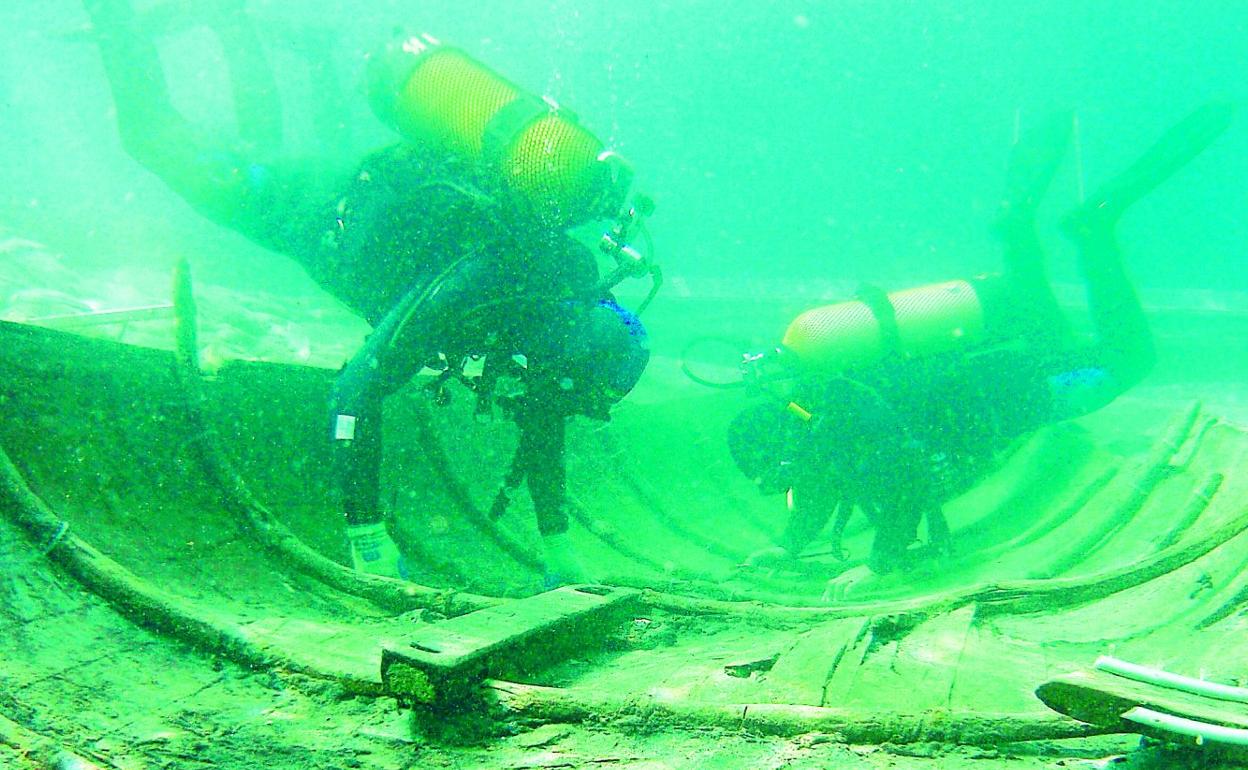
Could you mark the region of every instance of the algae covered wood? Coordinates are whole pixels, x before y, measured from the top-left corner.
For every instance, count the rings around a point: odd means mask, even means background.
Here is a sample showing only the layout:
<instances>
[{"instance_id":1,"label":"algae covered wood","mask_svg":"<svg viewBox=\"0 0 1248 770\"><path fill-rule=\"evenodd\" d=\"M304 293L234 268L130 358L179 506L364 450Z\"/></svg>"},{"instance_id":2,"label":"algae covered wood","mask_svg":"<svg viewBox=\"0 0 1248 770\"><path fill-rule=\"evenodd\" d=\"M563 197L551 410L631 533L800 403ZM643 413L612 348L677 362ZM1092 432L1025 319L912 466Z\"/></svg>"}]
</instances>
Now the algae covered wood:
<instances>
[{"instance_id":1,"label":"algae covered wood","mask_svg":"<svg viewBox=\"0 0 1248 770\"><path fill-rule=\"evenodd\" d=\"M578 688L551 688L490 679L484 686L501 707L517 715L541 721L575 723L608 717L619 720L643 718L653 725L716 728L737 733L790 736L817 733L831 734L839 741L852 744L889 743L955 742L966 745L992 746L1015 741L1052 740L1093 735L1104 731L1055 714L1015 715L985 711L956 713L936 708L919 712L901 712L891 709L862 710L787 704L708 704L659 693L642 696L583 691Z\"/></svg>"},{"instance_id":2,"label":"algae covered wood","mask_svg":"<svg viewBox=\"0 0 1248 770\"><path fill-rule=\"evenodd\" d=\"M382 645L389 639L399 638L408 624L400 620L366 623L347 624L291 617L271 616L240 624L240 634L261 650L271 651L303 662L309 669L345 682L381 684L379 669Z\"/></svg>"},{"instance_id":3,"label":"algae covered wood","mask_svg":"<svg viewBox=\"0 0 1248 770\"><path fill-rule=\"evenodd\" d=\"M871 619L869 630L859 636L830 677L825 692L825 704L871 711L895 709L899 694L904 694L906 710L947 709L955 677L963 662L962 653L975 618L975 608L969 606L929 618L918 615L879 616Z\"/></svg>"},{"instance_id":4,"label":"algae covered wood","mask_svg":"<svg viewBox=\"0 0 1248 770\"><path fill-rule=\"evenodd\" d=\"M1094 670L1074 672L1051 679L1037 688L1036 695L1052 709L1087 723L1125 731L1137 731L1121 716L1131 709L1139 706L1185 717L1207 723L1248 730L1248 704L1231 702L1181 691L1160 685L1131 680L1107 672Z\"/></svg>"},{"instance_id":5,"label":"algae covered wood","mask_svg":"<svg viewBox=\"0 0 1248 770\"><path fill-rule=\"evenodd\" d=\"M827 705L825 689L848 649L866 633L869 626L867 617L854 617L834 620L820 624L797 636L790 647L781 652L775 663L763 678L763 690L756 699L764 703L788 703L820 706Z\"/></svg>"},{"instance_id":6,"label":"algae covered wood","mask_svg":"<svg viewBox=\"0 0 1248 770\"><path fill-rule=\"evenodd\" d=\"M1046 712L1046 708L1034 695L1035 684L1075 668L1069 662L1070 656L1096 654L1096 644L1079 645L1064 643L1060 646L1009 632L1010 628L1002 629L994 619L979 618L969 629L949 692L948 705L951 710L975 711L990 704L1004 712L1022 714ZM1052 629L1056 632L1078 624L1067 622L1054 622Z\"/></svg>"},{"instance_id":7,"label":"algae covered wood","mask_svg":"<svg viewBox=\"0 0 1248 770\"><path fill-rule=\"evenodd\" d=\"M554 663L577 650L590 648L602 642L618 620L636 611L640 605L640 591L606 586L568 586L419 628L404 641L384 645L381 664L382 677L388 689L398 696L427 702L486 676L523 676Z\"/></svg>"}]
</instances>

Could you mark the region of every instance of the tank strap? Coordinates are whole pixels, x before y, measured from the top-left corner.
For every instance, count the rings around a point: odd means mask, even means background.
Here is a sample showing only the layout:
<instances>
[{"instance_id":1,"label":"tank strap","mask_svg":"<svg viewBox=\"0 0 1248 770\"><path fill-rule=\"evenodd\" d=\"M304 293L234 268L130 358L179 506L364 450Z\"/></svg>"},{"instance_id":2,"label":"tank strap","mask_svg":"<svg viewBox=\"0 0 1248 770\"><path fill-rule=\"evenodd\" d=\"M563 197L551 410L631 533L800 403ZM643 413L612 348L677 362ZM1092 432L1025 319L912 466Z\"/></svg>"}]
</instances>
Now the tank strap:
<instances>
[{"instance_id":1,"label":"tank strap","mask_svg":"<svg viewBox=\"0 0 1248 770\"><path fill-rule=\"evenodd\" d=\"M879 325L881 337L882 348L885 355L892 353L901 353L901 338L895 308L884 290L874 285L863 284L856 293L856 298L868 308Z\"/></svg>"},{"instance_id":2,"label":"tank strap","mask_svg":"<svg viewBox=\"0 0 1248 770\"><path fill-rule=\"evenodd\" d=\"M500 167L511 144L522 131L535 121L550 114L555 111L552 105L537 97L527 94L521 94L500 108L486 124L482 137L482 160L487 168L496 168Z\"/></svg>"}]
</instances>

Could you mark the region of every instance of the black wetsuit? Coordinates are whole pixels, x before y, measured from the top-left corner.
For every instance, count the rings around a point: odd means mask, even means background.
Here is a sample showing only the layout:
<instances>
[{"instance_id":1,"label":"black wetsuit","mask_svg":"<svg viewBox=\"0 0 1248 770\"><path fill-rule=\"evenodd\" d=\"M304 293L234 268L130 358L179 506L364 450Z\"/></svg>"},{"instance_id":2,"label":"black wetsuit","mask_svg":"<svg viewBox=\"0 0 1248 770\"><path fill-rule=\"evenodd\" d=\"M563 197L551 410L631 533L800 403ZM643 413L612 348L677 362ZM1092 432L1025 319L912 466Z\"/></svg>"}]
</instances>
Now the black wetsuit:
<instances>
[{"instance_id":1,"label":"black wetsuit","mask_svg":"<svg viewBox=\"0 0 1248 770\"><path fill-rule=\"evenodd\" d=\"M794 508L781 543L795 553L820 532L841 499L854 502L865 512L877 532L868 562L877 573L895 569L924 517L928 517L929 539L943 547L949 535L940 506L981 479L998 453L1018 437L1047 424L1083 415L1103 406L1144 377L1153 362L1152 342L1135 294L1122 273L1112 236L1098 232L1085 236L1083 256L1096 339L1087 343L1074 343L1039 272L1029 275L1019 268L1034 267L1031 257L1007 260L1007 277L975 280L988 334L982 344L968 351L908 359L892 356L877 364L832 377L808 377L801 380L793 400L814 415L807 425L788 418L788 484L792 487Z\"/></svg>"},{"instance_id":2,"label":"black wetsuit","mask_svg":"<svg viewBox=\"0 0 1248 770\"><path fill-rule=\"evenodd\" d=\"M321 164L275 162L272 157L280 128L280 106L260 50L239 35L250 30L242 19L236 29L223 19L217 32L230 62L242 142L232 146L191 126L172 104L156 48L126 0L86 0L114 96L119 133L125 150L203 215L265 247L296 259L319 284L375 327L365 346L344 368L335 385L331 408L337 484L349 524L379 522L378 487L381 456L381 401L441 353L454 364L464 354L527 355L531 394L519 403L515 416L521 429L527 475L543 535L561 531L567 526L563 504L563 429L566 416L576 411L595 415L596 403L573 403L542 380L545 367L568 337L569 317L599 301L594 255L562 232L524 221L490 197L488 181L465 162L401 143L374 153L353 169L330 169Z\"/></svg>"},{"instance_id":3,"label":"black wetsuit","mask_svg":"<svg viewBox=\"0 0 1248 770\"><path fill-rule=\"evenodd\" d=\"M253 200L267 202L258 208L266 220L282 219L283 246L322 287L367 319L374 329L364 346L343 369L334 386L331 408L331 434L335 443L335 474L348 524L366 524L382 519L378 498L382 440L381 401L441 354L453 364L466 355L527 356L529 373L539 373L544 362L558 353L560 322L577 308L597 301L597 268L592 253L563 233L540 229L507 218L466 165L401 143L369 156L340 193L305 211L271 205L284 191L263 189L281 184L282 174L263 167L250 166L247 174L257 180ZM542 534L561 532L568 526L564 509L563 430L568 411L557 400L532 397L522 399L515 413L528 466L527 477ZM533 376L531 386L539 389L540 376Z\"/></svg>"},{"instance_id":4,"label":"black wetsuit","mask_svg":"<svg viewBox=\"0 0 1248 770\"><path fill-rule=\"evenodd\" d=\"M813 416L803 423L779 403L760 403L742 412L730 428L730 448L739 467L767 493L792 489L794 508L781 544L793 556L817 534L835 509L842 527L853 502L864 509L878 531L868 564L878 572L898 567L922 517L928 517L930 540L947 543L950 533L940 509L943 502L981 477L993 455L1016 437L1045 424L1086 414L1103 407L1150 372L1156 358L1151 333L1134 288L1128 279L1114 231L1125 210L1197 156L1230 126L1232 107L1214 102L1201 106L1169 129L1136 162L1098 189L1063 221L1063 229L1076 245L1094 331L1091 341L1074 341L1047 282L1034 211L1058 168L1071 136L1072 115L1059 112L1044 117L1014 145L995 229L1004 247L1002 276L975 282L983 313L985 336L974 350L907 360L895 352L874 366L839 373L795 368L800 378L793 400ZM862 297L878 319L885 348L900 349L886 331L898 327L892 307L878 290Z\"/></svg>"},{"instance_id":5,"label":"black wetsuit","mask_svg":"<svg viewBox=\"0 0 1248 770\"><path fill-rule=\"evenodd\" d=\"M401 143L369 155L338 192L315 193L310 174L232 159L247 183L244 203L232 225L264 245L294 257L320 286L367 320L374 328L368 339L336 379L330 405L330 434L334 444L335 485L348 525L380 522L379 484L382 455L382 401L428 363L438 367L440 354L453 365L466 355L526 356L528 393L516 403L513 416L521 432L519 454L542 536L566 531L564 443L565 419L576 410L551 390L541 369L557 356L572 313L597 301L597 264L591 252L565 234L513 219L484 191L486 184L463 162Z\"/></svg>"}]
</instances>

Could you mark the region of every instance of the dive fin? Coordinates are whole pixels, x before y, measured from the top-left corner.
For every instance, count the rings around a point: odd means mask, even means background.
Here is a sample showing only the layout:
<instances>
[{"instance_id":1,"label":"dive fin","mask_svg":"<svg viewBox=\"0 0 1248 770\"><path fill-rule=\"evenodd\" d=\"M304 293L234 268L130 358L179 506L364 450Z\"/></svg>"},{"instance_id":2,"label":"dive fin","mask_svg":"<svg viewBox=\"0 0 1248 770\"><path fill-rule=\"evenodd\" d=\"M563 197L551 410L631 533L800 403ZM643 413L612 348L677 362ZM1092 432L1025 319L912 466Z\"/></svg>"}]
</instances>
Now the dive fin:
<instances>
[{"instance_id":1,"label":"dive fin","mask_svg":"<svg viewBox=\"0 0 1248 770\"><path fill-rule=\"evenodd\" d=\"M104 0L84 3L95 19L109 13L112 20L124 17L128 22L133 24L139 34L152 39L164 37L188 31L196 27L209 26L227 15L243 13L243 0L167 0L137 13L131 9L128 0L116 3ZM97 43L100 37L99 24L91 23L63 32L51 33L50 37L64 42L79 43Z\"/></svg>"},{"instance_id":2,"label":"dive fin","mask_svg":"<svg viewBox=\"0 0 1248 770\"><path fill-rule=\"evenodd\" d=\"M1072 214L1070 224L1077 229L1088 226L1095 220L1112 225L1127 208L1163 182L1196 157L1230 126L1234 106L1225 102L1211 102L1200 107L1166 132L1158 141L1124 172L1098 189L1081 208Z\"/></svg>"},{"instance_id":3,"label":"dive fin","mask_svg":"<svg viewBox=\"0 0 1248 770\"><path fill-rule=\"evenodd\" d=\"M275 80L252 18L245 13L244 0L167 0L137 13L131 9L128 0L91 0L88 6L95 22L93 31L96 35L113 27L116 19L125 19L143 39L154 41L201 27L209 29L217 38L227 65L234 108L240 139L263 156L277 152L283 135L282 114Z\"/></svg>"},{"instance_id":4,"label":"dive fin","mask_svg":"<svg viewBox=\"0 0 1248 770\"><path fill-rule=\"evenodd\" d=\"M137 19L144 32L153 38L169 36L204 26L211 27L225 19L241 16L244 12L244 0L165 0L139 13Z\"/></svg>"},{"instance_id":5,"label":"dive fin","mask_svg":"<svg viewBox=\"0 0 1248 770\"><path fill-rule=\"evenodd\" d=\"M283 131L278 93L272 68L267 59L252 18L246 14L243 0L165 0L140 14L137 21L147 34L154 39L201 27L211 30L220 44L227 66L240 138L263 155L274 153L280 145Z\"/></svg>"},{"instance_id":6,"label":"dive fin","mask_svg":"<svg viewBox=\"0 0 1248 770\"><path fill-rule=\"evenodd\" d=\"M1047 190L1065 154L1072 133L1073 113L1069 111L1055 111L1044 115L1040 121L1022 134L1012 147L1010 155L1005 188L1001 201L1001 217L1031 214Z\"/></svg>"}]
</instances>

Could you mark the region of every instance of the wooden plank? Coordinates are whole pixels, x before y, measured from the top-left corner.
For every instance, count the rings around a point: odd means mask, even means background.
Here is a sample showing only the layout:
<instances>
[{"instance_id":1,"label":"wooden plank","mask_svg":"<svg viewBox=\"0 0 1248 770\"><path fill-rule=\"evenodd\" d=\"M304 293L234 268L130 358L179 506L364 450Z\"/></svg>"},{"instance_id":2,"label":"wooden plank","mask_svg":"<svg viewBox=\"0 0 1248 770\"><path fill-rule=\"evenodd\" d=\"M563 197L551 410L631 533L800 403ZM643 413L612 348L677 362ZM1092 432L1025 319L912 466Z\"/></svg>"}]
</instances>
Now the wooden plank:
<instances>
[{"instance_id":1,"label":"wooden plank","mask_svg":"<svg viewBox=\"0 0 1248 770\"><path fill-rule=\"evenodd\" d=\"M867 617L864 621L868 628L843 649L837 665L831 672L824 684L822 700L825 704L836 707L847 702L855 690L865 662L874 649L871 625L878 620L874 617Z\"/></svg>"},{"instance_id":2,"label":"wooden plank","mask_svg":"<svg viewBox=\"0 0 1248 770\"><path fill-rule=\"evenodd\" d=\"M239 625L241 634L262 650L271 651L301 663L311 669L341 680L381 684L379 669L381 657L378 638L388 631L397 638L397 629L409 627L410 623L392 622L388 630L369 624L340 624L297 618L289 618L273 616Z\"/></svg>"},{"instance_id":3,"label":"wooden plank","mask_svg":"<svg viewBox=\"0 0 1248 770\"><path fill-rule=\"evenodd\" d=\"M487 676L524 678L574 652L600 642L615 621L639 607L640 591L604 586L568 586L502 605L484 609L421 628L400 643L384 644L381 665L382 680L392 693L416 701L431 702Z\"/></svg>"},{"instance_id":4,"label":"wooden plank","mask_svg":"<svg viewBox=\"0 0 1248 770\"><path fill-rule=\"evenodd\" d=\"M849 649L829 680L825 696L825 705L832 707L875 710L897 710L898 704L904 704L907 712L946 707L975 613L972 605L912 624L916 618L904 615L871 618L871 629Z\"/></svg>"},{"instance_id":5,"label":"wooden plank","mask_svg":"<svg viewBox=\"0 0 1248 770\"><path fill-rule=\"evenodd\" d=\"M70 331L100 325L150 321L168 321L174 318L174 306L168 302L153 305L44 316L29 318L23 322L52 329Z\"/></svg>"},{"instance_id":6,"label":"wooden plank","mask_svg":"<svg viewBox=\"0 0 1248 770\"><path fill-rule=\"evenodd\" d=\"M851 617L823 623L799 635L789 648L781 652L774 665L762 678L763 689L756 697L759 703L785 703L820 706L825 705L825 688L845 654L867 631L868 617Z\"/></svg>"},{"instance_id":7,"label":"wooden plank","mask_svg":"<svg viewBox=\"0 0 1248 770\"><path fill-rule=\"evenodd\" d=\"M1047 710L1034 696L1035 684L1059 673L1065 673L1078 666L1072 663L1062 664L1062 659L1084 661L1090 653L1094 655L1099 645L1091 645L1077 652L1040 640L1000 633L995 622L982 621L972 624L961 658L954 674L948 705L951 710L966 712L993 711L1022 714L1043 713ZM1063 624L1055 624L1055 629L1062 630Z\"/></svg>"},{"instance_id":8,"label":"wooden plank","mask_svg":"<svg viewBox=\"0 0 1248 770\"><path fill-rule=\"evenodd\" d=\"M658 636L642 646L600 657L590 667L573 660L542 672L541 683L568 687L603 698L662 697L717 704L754 703L765 686L765 673L759 670L792 644L791 630L768 629L743 623L725 623L712 619L679 622L679 628L674 628L668 618L659 623Z\"/></svg>"}]
</instances>

